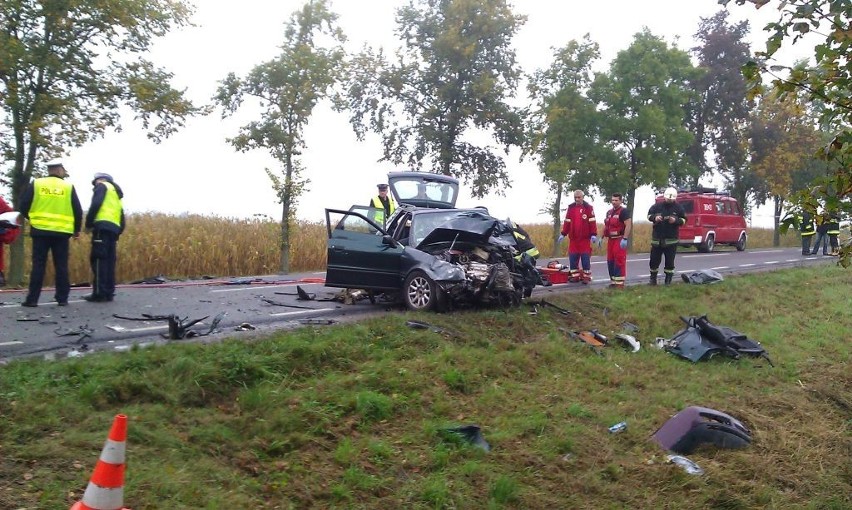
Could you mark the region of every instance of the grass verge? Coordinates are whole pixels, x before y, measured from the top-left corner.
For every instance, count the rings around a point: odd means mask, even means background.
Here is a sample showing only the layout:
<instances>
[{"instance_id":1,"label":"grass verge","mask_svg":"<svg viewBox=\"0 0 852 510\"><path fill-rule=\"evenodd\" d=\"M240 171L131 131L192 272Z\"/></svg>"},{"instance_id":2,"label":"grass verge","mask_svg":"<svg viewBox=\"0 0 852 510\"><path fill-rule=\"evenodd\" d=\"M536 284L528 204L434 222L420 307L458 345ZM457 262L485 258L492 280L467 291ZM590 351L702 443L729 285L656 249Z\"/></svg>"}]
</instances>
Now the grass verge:
<instances>
[{"instance_id":1,"label":"grass verge","mask_svg":"<svg viewBox=\"0 0 852 510\"><path fill-rule=\"evenodd\" d=\"M852 386L850 360L852 349L852 271L823 266L732 277L714 286L631 287L621 292L588 292L554 297L551 301L574 312L566 318L543 309L533 317L528 308L435 315L397 314L339 327L306 328L251 342L231 340L213 344L182 344L54 362L23 360L0 368L0 503L15 509L65 508L82 495L115 413L130 416L125 503L136 510L178 508L850 508L852 489ZM672 415L690 404L715 408L743 420L753 431L755 442L744 450L701 449L689 457L707 472L698 478L669 463L649 436ZM736 329L765 345L776 367L762 360L718 358L695 364L647 347L656 336L670 337L683 326L677 316L706 314L715 323ZM613 344L600 355L566 337L562 330L597 328L609 336L620 331L623 320L639 325L643 349L635 355ZM442 428L477 423L493 449L489 452L446 437ZM406 328L406 319L424 320L445 329L445 333ZM607 426L627 420L627 431L609 435Z\"/></svg>"}]
</instances>

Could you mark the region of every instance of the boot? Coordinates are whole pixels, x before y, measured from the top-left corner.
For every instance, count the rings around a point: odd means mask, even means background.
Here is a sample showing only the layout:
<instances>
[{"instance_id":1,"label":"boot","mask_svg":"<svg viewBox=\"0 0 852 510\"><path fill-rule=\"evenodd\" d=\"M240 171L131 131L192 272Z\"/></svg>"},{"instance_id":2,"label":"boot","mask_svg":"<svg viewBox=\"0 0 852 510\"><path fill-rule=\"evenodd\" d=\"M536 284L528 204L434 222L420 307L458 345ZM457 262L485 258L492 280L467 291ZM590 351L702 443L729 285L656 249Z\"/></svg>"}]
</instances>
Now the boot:
<instances>
[{"instance_id":1,"label":"boot","mask_svg":"<svg viewBox=\"0 0 852 510\"><path fill-rule=\"evenodd\" d=\"M656 286L657 284L657 278L658 272L656 271L651 271L649 284L652 286Z\"/></svg>"},{"instance_id":2,"label":"boot","mask_svg":"<svg viewBox=\"0 0 852 510\"><path fill-rule=\"evenodd\" d=\"M665 275L665 285L670 285L672 282L673 277L673 273L671 273L667 272Z\"/></svg>"}]
</instances>

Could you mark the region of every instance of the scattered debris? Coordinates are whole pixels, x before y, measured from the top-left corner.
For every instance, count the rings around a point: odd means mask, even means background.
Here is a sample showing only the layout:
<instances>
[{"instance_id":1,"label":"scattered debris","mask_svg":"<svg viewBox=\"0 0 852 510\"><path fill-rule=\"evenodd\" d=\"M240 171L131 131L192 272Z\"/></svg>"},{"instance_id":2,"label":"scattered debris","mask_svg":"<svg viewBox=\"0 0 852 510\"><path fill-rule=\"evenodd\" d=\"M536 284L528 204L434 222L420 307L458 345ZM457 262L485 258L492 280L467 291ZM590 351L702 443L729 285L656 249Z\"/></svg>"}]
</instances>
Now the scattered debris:
<instances>
[{"instance_id":1,"label":"scattered debris","mask_svg":"<svg viewBox=\"0 0 852 510\"><path fill-rule=\"evenodd\" d=\"M466 425L456 427L441 429L440 431L446 435L444 436L454 437L452 436L460 437L465 441L470 444L480 448L487 452L491 450L489 443L484 438L481 433L481 428L477 425Z\"/></svg>"},{"instance_id":2,"label":"scattered debris","mask_svg":"<svg viewBox=\"0 0 852 510\"><path fill-rule=\"evenodd\" d=\"M637 333L640 329L637 325L627 321L621 323L622 328L626 331L633 333Z\"/></svg>"},{"instance_id":3,"label":"scattered debris","mask_svg":"<svg viewBox=\"0 0 852 510\"><path fill-rule=\"evenodd\" d=\"M87 323L86 325L78 327L77 329L69 329L64 331L60 329L54 331L59 337L66 336L77 336L81 337L74 343L80 344L87 338L91 338L94 330L90 328Z\"/></svg>"},{"instance_id":4,"label":"scattered debris","mask_svg":"<svg viewBox=\"0 0 852 510\"><path fill-rule=\"evenodd\" d=\"M694 284L711 284L720 282L724 280L721 274L714 270L710 269L705 269L703 270L695 271L687 273L681 273L681 277L685 283Z\"/></svg>"},{"instance_id":5,"label":"scattered debris","mask_svg":"<svg viewBox=\"0 0 852 510\"><path fill-rule=\"evenodd\" d=\"M621 333L615 335L615 338L628 346L632 348L632 352L638 352L640 349L640 344L638 340L634 336L626 334Z\"/></svg>"},{"instance_id":6,"label":"scattered debris","mask_svg":"<svg viewBox=\"0 0 852 510\"><path fill-rule=\"evenodd\" d=\"M774 366L764 348L757 342L749 339L744 335L727 327L716 326L709 321L706 315L698 317L680 317L688 326L674 335L670 341L666 340L663 344L663 348L667 351L694 362L712 358L716 353L722 353L737 360L743 354L755 357L765 358L770 366Z\"/></svg>"},{"instance_id":7,"label":"scattered debris","mask_svg":"<svg viewBox=\"0 0 852 510\"><path fill-rule=\"evenodd\" d=\"M161 284L165 283L169 281L164 275L160 274L160 275L149 277L142 279L129 282L132 284Z\"/></svg>"},{"instance_id":8,"label":"scattered debris","mask_svg":"<svg viewBox=\"0 0 852 510\"><path fill-rule=\"evenodd\" d=\"M597 329L590 330L574 331L575 335L582 341L590 345L597 347L602 347L608 345L608 338L600 333Z\"/></svg>"},{"instance_id":9,"label":"scattered debris","mask_svg":"<svg viewBox=\"0 0 852 510\"><path fill-rule=\"evenodd\" d=\"M278 306L294 308L312 310L316 310L319 308L298 305L290 304L279 302L266 298L261 298L262 301L266 303L274 306Z\"/></svg>"},{"instance_id":10,"label":"scattered debris","mask_svg":"<svg viewBox=\"0 0 852 510\"><path fill-rule=\"evenodd\" d=\"M687 473L693 475L700 476L704 474L703 469L699 467L696 463L687 458L683 456L675 455L667 455L666 458L668 463L672 463L679 466Z\"/></svg>"},{"instance_id":11,"label":"scattered debris","mask_svg":"<svg viewBox=\"0 0 852 510\"><path fill-rule=\"evenodd\" d=\"M555 310L559 313L563 315L568 315L571 313L570 311L543 299L536 301L527 301L527 304L537 310L537 307L547 308L551 308Z\"/></svg>"},{"instance_id":12,"label":"scattered debris","mask_svg":"<svg viewBox=\"0 0 852 510\"><path fill-rule=\"evenodd\" d=\"M301 286L297 285L296 287L297 293L285 292L275 292L276 295L281 295L298 296L296 300L303 301L311 301L316 300L316 294L306 292Z\"/></svg>"},{"instance_id":13,"label":"scattered debris","mask_svg":"<svg viewBox=\"0 0 852 510\"><path fill-rule=\"evenodd\" d=\"M24 317L20 317L15 320L18 322L37 322L41 319L38 318Z\"/></svg>"},{"instance_id":14,"label":"scattered debris","mask_svg":"<svg viewBox=\"0 0 852 510\"><path fill-rule=\"evenodd\" d=\"M240 278L233 278L223 283L225 285L247 285L251 284L255 282L261 282L262 280L258 278L246 277Z\"/></svg>"},{"instance_id":15,"label":"scattered debris","mask_svg":"<svg viewBox=\"0 0 852 510\"><path fill-rule=\"evenodd\" d=\"M625 420L614 425L609 427L608 429L611 434L619 433L627 429L627 423Z\"/></svg>"},{"instance_id":16,"label":"scattered debris","mask_svg":"<svg viewBox=\"0 0 852 510\"><path fill-rule=\"evenodd\" d=\"M748 446L752 441L749 429L737 419L723 412L708 408L697 406L692 406L686 408L667 421L651 436L663 449L677 453L686 455L690 454L702 444L712 444L719 448L742 448Z\"/></svg>"},{"instance_id":17,"label":"scattered debris","mask_svg":"<svg viewBox=\"0 0 852 510\"><path fill-rule=\"evenodd\" d=\"M168 321L168 334L160 335L164 338L175 340L200 336L206 336L213 333L216 329L220 321L227 315L226 312L221 312L214 318L208 331L203 333L188 329L192 326L210 317L206 316L196 320L188 321L188 316L182 319L175 314L157 316L149 314L142 314L141 318L121 316L113 313L113 317L118 319L140 321Z\"/></svg>"},{"instance_id":18,"label":"scattered debris","mask_svg":"<svg viewBox=\"0 0 852 510\"><path fill-rule=\"evenodd\" d=\"M127 330L123 327L119 325L105 325L106 328L117 332L122 332Z\"/></svg>"},{"instance_id":19,"label":"scattered debris","mask_svg":"<svg viewBox=\"0 0 852 510\"><path fill-rule=\"evenodd\" d=\"M244 322L235 327L236 332L237 331L247 331L256 330L257 328L253 325L247 322Z\"/></svg>"},{"instance_id":20,"label":"scattered debris","mask_svg":"<svg viewBox=\"0 0 852 510\"><path fill-rule=\"evenodd\" d=\"M307 325L330 325L335 324L339 321L332 319L310 318L305 318L298 321L300 324Z\"/></svg>"}]
</instances>

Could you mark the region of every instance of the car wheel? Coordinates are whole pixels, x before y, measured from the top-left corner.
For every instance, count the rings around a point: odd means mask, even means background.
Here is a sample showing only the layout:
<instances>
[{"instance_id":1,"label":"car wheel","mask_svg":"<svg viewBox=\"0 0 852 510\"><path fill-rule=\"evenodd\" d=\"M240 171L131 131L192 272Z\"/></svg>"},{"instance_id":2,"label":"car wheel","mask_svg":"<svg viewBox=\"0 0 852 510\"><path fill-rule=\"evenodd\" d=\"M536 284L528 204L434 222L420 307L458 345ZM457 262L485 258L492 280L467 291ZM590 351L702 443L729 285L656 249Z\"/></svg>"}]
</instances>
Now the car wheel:
<instances>
[{"instance_id":1,"label":"car wheel","mask_svg":"<svg viewBox=\"0 0 852 510\"><path fill-rule=\"evenodd\" d=\"M441 294L442 292L432 278L431 278L424 272L419 270L415 270L406 278L403 290L403 298L408 309L415 311L422 310L439 310L440 305L443 301Z\"/></svg>"},{"instance_id":2,"label":"car wheel","mask_svg":"<svg viewBox=\"0 0 852 510\"><path fill-rule=\"evenodd\" d=\"M715 246L715 240L713 235L708 235L706 242L698 246L698 251L703 253L707 253L712 252Z\"/></svg>"},{"instance_id":3,"label":"car wheel","mask_svg":"<svg viewBox=\"0 0 852 510\"><path fill-rule=\"evenodd\" d=\"M747 242L747 238L746 234L742 233L736 245L736 247L737 251L745 251Z\"/></svg>"}]
</instances>

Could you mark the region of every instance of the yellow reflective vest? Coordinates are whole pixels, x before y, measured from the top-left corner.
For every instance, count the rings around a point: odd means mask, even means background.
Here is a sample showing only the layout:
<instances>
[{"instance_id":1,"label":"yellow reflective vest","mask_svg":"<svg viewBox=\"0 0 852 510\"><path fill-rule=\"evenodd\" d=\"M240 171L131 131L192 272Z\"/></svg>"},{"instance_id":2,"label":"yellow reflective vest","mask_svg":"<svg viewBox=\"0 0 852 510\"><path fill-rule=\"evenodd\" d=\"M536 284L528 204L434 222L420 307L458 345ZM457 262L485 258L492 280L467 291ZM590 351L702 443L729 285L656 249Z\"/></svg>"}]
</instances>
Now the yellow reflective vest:
<instances>
[{"instance_id":1,"label":"yellow reflective vest","mask_svg":"<svg viewBox=\"0 0 852 510\"><path fill-rule=\"evenodd\" d=\"M42 230L70 234L74 234L75 221L72 203L72 197L73 185L57 177L50 176L36 179L33 184L34 194L32 203L28 215L32 227Z\"/></svg>"},{"instance_id":2,"label":"yellow reflective vest","mask_svg":"<svg viewBox=\"0 0 852 510\"><path fill-rule=\"evenodd\" d=\"M114 185L109 182L103 182L107 190L102 203L94 219L94 222L104 221L115 224L117 227L121 227L121 222L122 204Z\"/></svg>"},{"instance_id":3,"label":"yellow reflective vest","mask_svg":"<svg viewBox=\"0 0 852 510\"><path fill-rule=\"evenodd\" d=\"M380 212L376 213L374 219L378 222L383 223L385 220L384 210L384 206L378 195L372 198L371 207L382 210ZM388 195L389 206L389 210L388 215L392 215L395 211L396 207L394 200Z\"/></svg>"}]
</instances>

